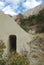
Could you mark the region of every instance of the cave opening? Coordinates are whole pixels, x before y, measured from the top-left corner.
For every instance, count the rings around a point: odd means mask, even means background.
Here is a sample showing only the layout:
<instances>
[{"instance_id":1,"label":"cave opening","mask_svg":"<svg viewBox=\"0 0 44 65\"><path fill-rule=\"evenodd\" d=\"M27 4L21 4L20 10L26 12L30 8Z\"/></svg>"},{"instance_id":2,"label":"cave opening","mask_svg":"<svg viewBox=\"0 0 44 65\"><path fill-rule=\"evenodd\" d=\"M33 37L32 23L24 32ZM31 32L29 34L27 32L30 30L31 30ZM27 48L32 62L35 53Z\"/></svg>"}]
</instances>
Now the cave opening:
<instances>
[{"instance_id":1,"label":"cave opening","mask_svg":"<svg viewBox=\"0 0 44 65\"><path fill-rule=\"evenodd\" d=\"M16 35L10 35L9 38L10 47L10 51L15 51L16 53Z\"/></svg>"}]
</instances>

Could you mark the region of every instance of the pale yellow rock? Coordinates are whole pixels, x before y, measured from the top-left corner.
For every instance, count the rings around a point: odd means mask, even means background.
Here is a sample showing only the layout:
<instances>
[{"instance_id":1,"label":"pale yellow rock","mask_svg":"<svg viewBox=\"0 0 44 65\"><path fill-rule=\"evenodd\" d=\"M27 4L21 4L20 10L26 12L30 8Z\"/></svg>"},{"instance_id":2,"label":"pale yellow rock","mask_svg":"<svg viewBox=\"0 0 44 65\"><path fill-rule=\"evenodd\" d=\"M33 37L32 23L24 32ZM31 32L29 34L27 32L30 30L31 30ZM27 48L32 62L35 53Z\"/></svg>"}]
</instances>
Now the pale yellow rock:
<instances>
[{"instance_id":1,"label":"pale yellow rock","mask_svg":"<svg viewBox=\"0 0 44 65\"><path fill-rule=\"evenodd\" d=\"M10 47L9 44L9 36L12 35L16 35L17 39L16 40L17 44L16 42L16 49L17 47L16 51L19 53L21 53L21 50L24 49L24 46L28 52L28 49L30 52L30 47L28 47L27 43L31 41L33 38L34 37L30 34L29 34L22 29L10 16L3 14L5 13L0 12L0 40L3 40L4 44L5 42L6 48L4 53L8 54L9 52Z\"/></svg>"}]
</instances>

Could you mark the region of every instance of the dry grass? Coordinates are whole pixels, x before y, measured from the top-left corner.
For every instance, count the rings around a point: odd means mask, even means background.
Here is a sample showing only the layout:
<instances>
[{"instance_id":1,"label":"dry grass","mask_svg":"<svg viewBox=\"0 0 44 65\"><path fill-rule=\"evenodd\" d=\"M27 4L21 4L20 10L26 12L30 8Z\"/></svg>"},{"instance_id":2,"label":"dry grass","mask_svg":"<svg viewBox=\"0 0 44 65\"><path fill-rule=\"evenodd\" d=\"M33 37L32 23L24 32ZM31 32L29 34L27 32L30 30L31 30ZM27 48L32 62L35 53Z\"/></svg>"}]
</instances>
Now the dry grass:
<instances>
[{"instance_id":1,"label":"dry grass","mask_svg":"<svg viewBox=\"0 0 44 65\"><path fill-rule=\"evenodd\" d=\"M38 33L33 36L38 36L42 38L44 38L44 33Z\"/></svg>"}]
</instances>

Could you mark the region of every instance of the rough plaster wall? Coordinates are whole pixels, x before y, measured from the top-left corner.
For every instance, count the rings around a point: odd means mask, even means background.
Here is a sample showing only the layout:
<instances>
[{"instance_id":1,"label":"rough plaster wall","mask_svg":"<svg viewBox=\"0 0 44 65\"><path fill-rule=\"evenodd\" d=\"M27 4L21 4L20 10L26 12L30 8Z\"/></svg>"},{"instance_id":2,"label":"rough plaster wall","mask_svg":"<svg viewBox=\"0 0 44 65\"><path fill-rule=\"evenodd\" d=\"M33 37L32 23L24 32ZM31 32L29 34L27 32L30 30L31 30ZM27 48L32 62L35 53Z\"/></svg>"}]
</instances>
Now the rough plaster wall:
<instances>
[{"instance_id":1,"label":"rough plaster wall","mask_svg":"<svg viewBox=\"0 0 44 65\"><path fill-rule=\"evenodd\" d=\"M24 47L24 45L26 49L29 50L29 47L27 47L27 42L30 42L33 38L33 36L25 32L14 20L10 17L0 12L0 39L2 39L5 43L6 46L5 53L8 53L9 51L9 47L10 49L9 44L9 35L16 35L17 39L17 52L19 52L19 54Z\"/></svg>"}]
</instances>

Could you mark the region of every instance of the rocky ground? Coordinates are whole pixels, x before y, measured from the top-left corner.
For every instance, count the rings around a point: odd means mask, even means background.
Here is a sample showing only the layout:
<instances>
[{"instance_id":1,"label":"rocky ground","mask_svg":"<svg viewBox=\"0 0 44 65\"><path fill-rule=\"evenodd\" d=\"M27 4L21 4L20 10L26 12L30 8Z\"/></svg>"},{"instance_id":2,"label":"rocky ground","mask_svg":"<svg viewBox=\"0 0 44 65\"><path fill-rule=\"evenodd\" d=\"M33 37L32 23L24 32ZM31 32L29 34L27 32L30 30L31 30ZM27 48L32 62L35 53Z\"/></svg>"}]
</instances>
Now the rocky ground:
<instances>
[{"instance_id":1,"label":"rocky ground","mask_svg":"<svg viewBox=\"0 0 44 65\"><path fill-rule=\"evenodd\" d=\"M37 37L33 39L34 40L27 44L30 46L30 54L28 54L29 62L30 60L30 65L44 65L44 38Z\"/></svg>"}]
</instances>

